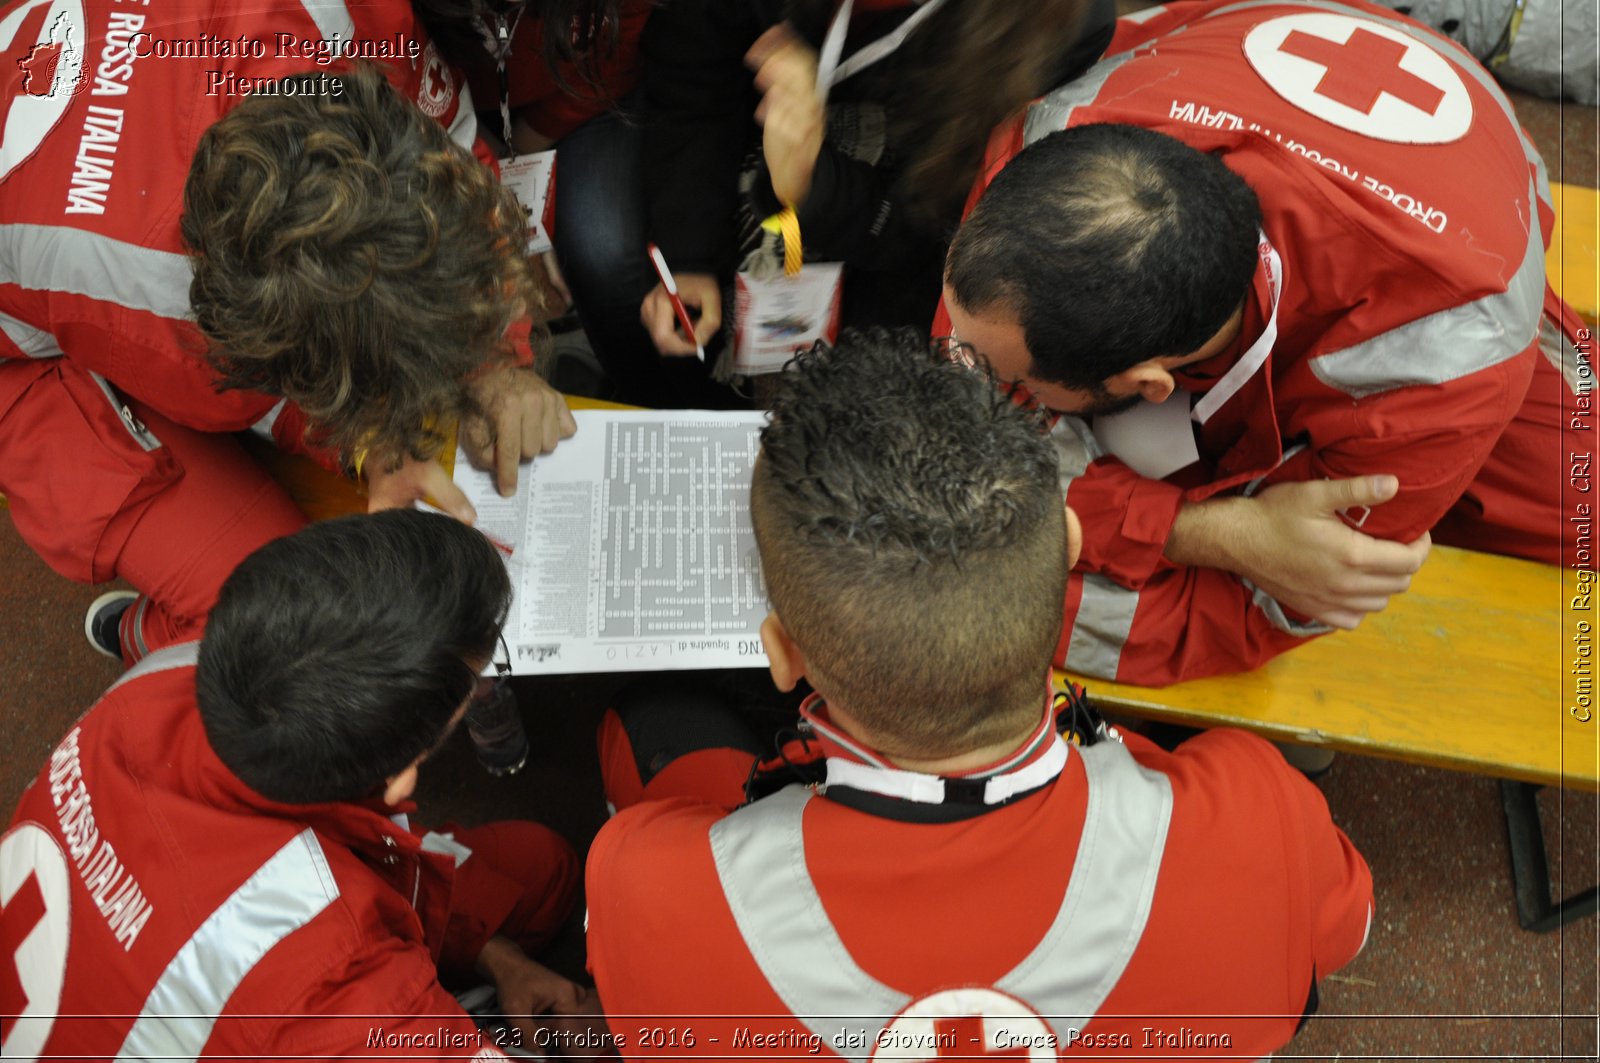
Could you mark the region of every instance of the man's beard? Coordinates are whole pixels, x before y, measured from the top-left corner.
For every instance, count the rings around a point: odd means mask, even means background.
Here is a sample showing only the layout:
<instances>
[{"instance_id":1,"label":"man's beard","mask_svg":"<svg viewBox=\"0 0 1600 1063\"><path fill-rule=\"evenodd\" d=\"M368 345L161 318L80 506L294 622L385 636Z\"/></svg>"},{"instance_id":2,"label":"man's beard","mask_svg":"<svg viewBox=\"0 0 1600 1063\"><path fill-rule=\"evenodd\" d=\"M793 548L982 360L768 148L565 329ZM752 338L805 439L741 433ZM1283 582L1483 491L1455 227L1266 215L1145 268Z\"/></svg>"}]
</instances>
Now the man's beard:
<instances>
[{"instance_id":1,"label":"man's beard","mask_svg":"<svg viewBox=\"0 0 1600 1063\"><path fill-rule=\"evenodd\" d=\"M1076 415L1085 419L1100 416L1108 416L1124 412L1133 408L1143 401L1138 393L1120 398L1112 396L1102 384L1093 389L1093 398L1090 404Z\"/></svg>"},{"instance_id":2,"label":"man's beard","mask_svg":"<svg viewBox=\"0 0 1600 1063\"><path fill-rule=\"evenodd\" d=\"M1055 412L1088 420L1097 416L1106 416L1127 411L1141 403L1141 396L1136 392L1129 396L1119 398L1111 394L1104 383L1098 383L1087 389L1079 389L1079 393L1087 393L1088 399L1080 403L1075 403L1072 409L1050 406Z\"/></svg>"}]
</instances>

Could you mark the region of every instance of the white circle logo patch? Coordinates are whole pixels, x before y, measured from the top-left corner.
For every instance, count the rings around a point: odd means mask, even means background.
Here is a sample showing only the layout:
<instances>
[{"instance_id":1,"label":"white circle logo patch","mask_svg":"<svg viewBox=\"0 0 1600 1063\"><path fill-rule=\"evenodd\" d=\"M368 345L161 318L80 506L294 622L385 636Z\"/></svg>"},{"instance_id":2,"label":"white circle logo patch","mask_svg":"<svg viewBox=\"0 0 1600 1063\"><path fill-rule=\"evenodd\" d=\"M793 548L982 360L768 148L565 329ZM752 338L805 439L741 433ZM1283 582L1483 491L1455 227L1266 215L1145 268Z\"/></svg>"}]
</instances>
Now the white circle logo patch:
<instances>
[{"instance_id":1,"label":"white circle logo patch","mask_svg":"<svg viewBox=\"0 0 1600 1063\"><path fill-rule=\"evenodd\" d=\"M1331 13L1303 13L1272 19L1252 29L1242 45L1251 67L1271 88L1291 104L1334 125L1374 139L1398 143L1441 144L1460 139L1470 127L1473 114L1471 98L1459 74L1443 56L1417 38L1380 22Z\"/></svg>"},{"instance_id":2,"label":"white circle logo patch","mask_svg":"<svg viewBox=\"0 0 1600 1063\"><path fill-rule=\"evenodd\" d=\"M4 1031L2 1049L6 1059L31 1060L40 1054L51 1031L59 1008L70 939L71 885L67 860L55 838L35 823L21 823L0 838L0 1014L17 1017Z\"/></svg>"},{"instance_id":3,"label":"white circle logo patch","mask_svg":"<svg viewBox=\"0 0 1600 1063\"><path fill-rule=\"evenodd\" d=\"M449 70L431 40L425 47L422 59L422 74L417 101L421 110L431 118L438 118L445 114L453 98L454 89Z\"/></svg>"},{"instance_id":4,"label":"white circle logo patch","mask_svg":"<svg viewBox=\"0 0 1600 1063\"><path fill-rule=\"evenodd\" d=\"M876 1060L998 1059L1053 1061L1058 1059L1057 1037L1049 1025L1027 1003L997 990L980 987L967 987L938 991L914 1001L879 1033L870 1058Z\"/></svg>"},{"instance_id":5,"label":"white circle logo patch","mask_svg":"<svg viewBox=\"0 0 1600 1063\"><path fill-rule=\"evenodd\" d=\"M3 89L3 134L0 138L0 181L31 157L64 115L75 95L84 88L87 41L81 0L33 0L15 7L0 20L0 85Z\"/></svg>"}]
</instances>

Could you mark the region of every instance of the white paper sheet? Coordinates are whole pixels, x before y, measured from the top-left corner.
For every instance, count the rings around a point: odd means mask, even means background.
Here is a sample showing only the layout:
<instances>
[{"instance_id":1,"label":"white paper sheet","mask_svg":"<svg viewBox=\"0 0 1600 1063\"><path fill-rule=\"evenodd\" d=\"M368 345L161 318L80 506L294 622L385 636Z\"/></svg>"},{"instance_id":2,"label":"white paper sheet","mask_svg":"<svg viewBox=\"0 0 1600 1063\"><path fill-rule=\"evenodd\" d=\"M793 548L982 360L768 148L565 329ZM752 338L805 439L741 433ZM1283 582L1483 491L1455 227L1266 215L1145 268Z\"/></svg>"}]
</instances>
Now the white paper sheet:
<instances>
[{"instance_id":1,"label":"white paper sheet","mask_svg":"<svg viewBox=\"0 0 1600 1063\"><path fill-rule=\"evenodd\" d=\"M505 631L514 674L555 674L767 665L757 632L768 608L749 511L749 484L765 414L692 411L574 411L579 431L549 454L521 468L516 496L500 498L489 474L458 460L454 477L476 509L480 531L506 545L515 598Z\"/></svg>"},{"instance_id":2,"label":"white paper sheet","mask_svg":"<svg viewBox=\"0 0 1600 1063\"><path fill-rule=\"evenodd\" d=\"M1144 477L1159 480L1200 459L1190 415L1192 395L1178 390L1161 403L1141 402L1128 410L1116 414L1097 416L1093 419L1092 430L1106 450Z\"/></svg>"}]
</instances>

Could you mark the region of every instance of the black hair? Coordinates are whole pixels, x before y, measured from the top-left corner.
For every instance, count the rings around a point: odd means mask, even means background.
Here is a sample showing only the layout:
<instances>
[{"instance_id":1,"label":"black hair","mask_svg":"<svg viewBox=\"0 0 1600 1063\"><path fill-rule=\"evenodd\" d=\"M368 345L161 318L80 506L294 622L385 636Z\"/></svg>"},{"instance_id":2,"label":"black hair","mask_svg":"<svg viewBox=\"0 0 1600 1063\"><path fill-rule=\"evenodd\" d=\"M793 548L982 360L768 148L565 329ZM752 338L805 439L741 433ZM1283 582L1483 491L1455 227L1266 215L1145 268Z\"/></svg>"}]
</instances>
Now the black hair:
<instances>
[{"instance_id":1,"label":"black hair","mask_svg":"<svg viewBox=\"0 0 1600 1063\"><path fill-rule=\"evenodd\" d=\"M502 559L483 535L451 518L409 510L395 510L317 523L254 551L226 580L208 620L198 660L197 697L208 740L223 763L251 788L269 799L292 804L353 800L369 795L440 743L476 683L476 668L491 659L512 595Z\"/></svg>"},{"instance_id":2,"label":"black hair","mask_svg":"<svg viewBox=\"0 0 1600 1063\"><path fill-rule=\"evenodd\" d=\"M1245 297L1258 263L1259 203L1249 185L1216 158L1160 133L1128 125L1090 124L1056 132L1025 148L997 175L955 237L946 264L946 281L957 303L971 314L998 310L1013 313L1022 327L1035 378L1088 391L1146 359L1194 353L1222 328Z\"/></svg>"},{"instance_id":3,"label":"black hair","mask_svg":"<svg viewBox=\"0 0 1600 1063\"><path fill-rule=\"evenodd\" d=\"M834 348L820 343L796 359L779 380L753 484L752 507L767 585L774 609L804 653L814 686L848 709L876 737L928 756L950 755L1026 729L1042 706L1047 672L1061 626L1066 568L1064 510L1055 452L1037 410L1015 404L986 369L957 364L912 331L846 332Z\"/></svg>"}]
</instances>

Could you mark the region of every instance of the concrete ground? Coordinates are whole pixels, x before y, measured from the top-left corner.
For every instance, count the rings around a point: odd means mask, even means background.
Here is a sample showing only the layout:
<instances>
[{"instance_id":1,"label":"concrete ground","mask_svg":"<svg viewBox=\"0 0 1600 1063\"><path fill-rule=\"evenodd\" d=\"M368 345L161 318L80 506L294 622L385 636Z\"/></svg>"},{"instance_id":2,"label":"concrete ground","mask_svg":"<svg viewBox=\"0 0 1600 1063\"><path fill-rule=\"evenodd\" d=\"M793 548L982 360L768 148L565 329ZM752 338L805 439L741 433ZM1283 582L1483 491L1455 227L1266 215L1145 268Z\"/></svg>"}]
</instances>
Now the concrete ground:
<instances>
[{"instance_id":1,"label":"concrete ground","mask_svg":"<svg viewBox=\"0 0 1600 1063\"><path fill-rule=\"evenodd\" d=\"M1323 982L1320 1014L1277 1058L1313 1060L1472 1059L1597 1059L1599 920L1592 916L1546 936L1520 930L1514 916L1505 832L1495 780L1346 755L1321 782L1334 815L1372 864L1378 908L1368 945L1357 961ZM90 651L80 631L84 610L100 589L72 584L49 571L19 539L8 517L0 517L0 794L5 818L60 736L119 673L118 665ZM517 681L535 749L524 772L508 779L490 779L477 767L465 737L459 735L425 771L420 798L427 822L530 816L551 824L582 849L603 818L592 739L595 721L618 682L606 676L577 680ZM1558 891L1565 897L1600 880L1600 821L1595 794L1544 791L1540 798ZM1550 163L1552 178L1596 188L1597 110L1518 97L1518 111Z\"/></svg>"}]
</instances>

